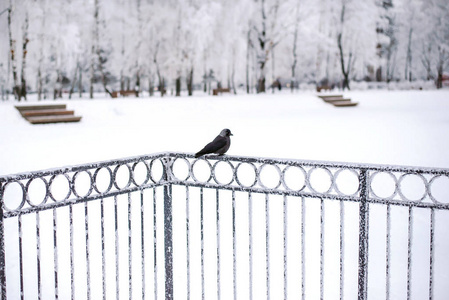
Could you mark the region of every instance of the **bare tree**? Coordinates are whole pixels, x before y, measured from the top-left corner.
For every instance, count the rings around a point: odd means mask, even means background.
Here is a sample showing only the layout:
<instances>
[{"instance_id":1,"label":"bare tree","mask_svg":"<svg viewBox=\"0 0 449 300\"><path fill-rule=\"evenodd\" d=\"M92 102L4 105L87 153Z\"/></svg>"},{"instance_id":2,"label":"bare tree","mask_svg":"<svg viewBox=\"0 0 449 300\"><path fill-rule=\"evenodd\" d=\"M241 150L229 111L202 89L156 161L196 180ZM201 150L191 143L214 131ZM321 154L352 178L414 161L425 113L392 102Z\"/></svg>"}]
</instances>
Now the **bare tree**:
<instances>
[{"instance_id":1,"label":"bare tree","mask_svg":"<svg viewBox=\"0 0 449 300\"><path fill-rule=\"evenodd\" d=\"M337 45L339 50L340 64L343 77L343 86L342 84L343 89L350 89L349 84L349 77L353 62L353 54L352 49L347 50L347 55L345 52L345 45L343 39L344 30L345 16L347 5L347 0L342 0L342 6L341 8L339 30L337 34Z\"/></svg>"},{"instance_id":2,"label":"bare tree","mask_svg":"<svg viewBox=\"0 0 449 300\"><path fill-rule=\"evenodd\" d=\"M25 17L24 25L23 28L22 49L22 58L21 79L21 86L19 91L18 92L18 98L20 102L22 96L26 101L27 97L26 76L26 72L27 50L27 46L29 42L28 36L28 32L29 22L28 12L26 12Z\"/></svg>"},{"instance_id":3,"label":"bare tree","mask_svg":"<svg viewBox=\"0 0 449 300\"><path fill-rule=\"evenodd\" d=\"M297 56L298 56L297 51L297 44L298 38L299 24L300 2L301 1L297 0L296 10L295 17L295 22L293 36L292 58L291 73L291 91L293 94L295 87L296 76Z\"/></svg>"},{"instance_id":4,"label":"bare tree","mask_svg":"<svg viewBox=\"0 0 449 300\"><path fill-rule=\"evenodd\" d=\"M13 39L12 34L11 26L12 14L12 0L9 1L8 18L8 31L9 35L10 53L10 57L13 76L13 93L16 99L20 100L19 96L20 90L20 88L18 84L17 65L15 54L16 49L15 48L16 41Z\"/></svg>"},{"instance_id":5,"label":"bare tree","mask_svg":"<svg viewBox=\"0 0 449 300\"><path fill-rule=\"evenodd\" d=\"M280 41L282 35L278 32L275 32L275 28L277 24L277 19L279 7L280 5L279 0L276 0L273 5L269 7L267 13L266 0L261 0L259 9L260 17L260 21L258 25L253 24L253 31L255 32L257 43L255 48L257 52L257 60L259 68L259 72L257 86L257 92L261 93L266 91L266 67L271 53ZM269 28L270 23L271 27Z\"/></svg>"}]
</instances>

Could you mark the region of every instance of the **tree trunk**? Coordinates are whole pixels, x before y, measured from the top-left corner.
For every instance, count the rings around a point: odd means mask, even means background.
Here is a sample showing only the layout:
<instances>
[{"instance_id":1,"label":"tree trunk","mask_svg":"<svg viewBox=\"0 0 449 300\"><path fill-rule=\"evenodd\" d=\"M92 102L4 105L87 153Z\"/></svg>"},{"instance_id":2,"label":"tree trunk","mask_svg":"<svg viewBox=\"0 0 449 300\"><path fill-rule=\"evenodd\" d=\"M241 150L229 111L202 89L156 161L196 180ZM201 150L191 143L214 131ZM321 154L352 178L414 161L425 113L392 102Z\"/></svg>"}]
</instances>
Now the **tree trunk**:
<instances>
[{"instance_id":1,"label":"tree trunk","mask_svg":"<svg viewBox=\"0 0 449 300\"><path fill-rule=\"evenodd\" d=\"M187 86L188 92L188 96L192 96L193 94L193 74L194 70L193 65L192 65L189 72L188 71L188 75L186 79Z\"/></svg>"},{"instance_id":2,"label":"tree trunk","mask_svg":"<svg viewBox=\"0 0 449 300\"><path fill-rule=\"evenodd\" d=\"M82 69L80 65L79 72L78 88L79 90L79 98L82 98L83 87L82 82Z\"/></svg>"},{"instance_id":3,"label":"tree trunk","mask_svg":"<svg viewBox=\"0 0 449 300\"><path fill-rule=\"evenodd\" d=\"M340 61L343 78L343 87L342 85L343 90L347 88L349 90L350 90L349 83L349 75L351 62L351 58L352 54L350 52L349 56L348 61L348 66L346 69L345 65L345 61L343 49L342 41L342 35L343 34L339 33L337 38L339 51L340 55Z\"/></svg>"},{"instance_id":4,"label":"tree trunk","mask_svg":"<svg viewBox=\"0 0 449 300\"><path fill-rule=\"evenodd\" d=\"M248 30L247 37L247 44L246 63L246 91L248 95L250 92L250 78L249 74L250 62L250 50L252 45L250 35L250 30Z\"/></svg>"},{"instance_id":5,"label":"tree trunk","mask_svg":"<svg viewBox=\"0 0 449 300\"><path fill-rule=\"evenodd\" d=\"M23 49L22 58L21 81L21 88L19 94L19 100L22 96L25 100L27 100L26 81L26 73L25 75L26 67L26 66L27 45L29 41L28 36L28 24L29 26L28 12L26 12L25 21L25 23L23 29L23 46L22 51Z\"/></svg>"},{"instance_id":6,"label":"tree trunk","mask_svg":"<svg viewBox=\"0 0 449 300\"><path fill-rule=\"evenodd\" d=\"M408 37L407 52L405 70L405 80L413 81L412 80L412 44L412 38L413 28L410 28L409 31Z\"/></svg>"},{"instance_id":7,"label":"tree trunk","mask_svg":"<svg viewBox=\"0 0 449 300\"><path fill-rule=\"evenodd\" d=\"M139 97L139 94L141 89L140 84L141 86L140 70L138 70L136 74L136 85L135 89L136 93L136 97Z\"/></svg>"},{"instance_id":8,"label":"tree trunk","mask_svg":"<svg viewBox=\"0 0 449 300\"><path fill-rule=\"evenodd\" d=\"M79 65L78 61L77 64L75 68L75 72L71 83L71 87L69 93L69 99L73 98L72 97L72 93L73 94L76 82L77 74L79 66Z\"/></svg>"},{"instance_id":9,"label":"tree trunk","mask_svg":"<svg viewBox=\"0 0 449 300\"><path fill-rule=\"evenodd\" d=\"M301 2L297 1L296 12L295 28L294 32L293 45L292 54L293 60L291 70L291 84L290 82L291 87L291 91L293 94L295 87L296 75L297 55L297 45L299 26L299 3Z\"/></svg>"},{"instance_id":10,"label":"tree trunk","mask_svg":"<svg viewBox=\"0 0 449 300\"><path fill-rule=\"evenodd\" d=\"M154 87L153 78L151 74L150 73L149 80L149 96L152 97L154 96Z\"/></svg>"},{"instance_id":11,"label":"tree trunk","mask_svg":"<svg viewBox=\"0 0 449 300\"><path fill-rule=\"evenodd\" d=\"M176 97L182 96L181 95L181 78L179 75L176 79L176 84L175 82L176 88Z\"/></svg>"},{"instance_id":12,"label":"tree trunk","mask_svg":"<svg viewBox=\"0 0 449 300\"><path fill-rule=\"evenodd\" d=\"M10 1L10 5L8 11L8 30L9 34L10 52L11 65L12 69L13 77L13 93L16 99L20 101L19 94L20 89L18 85L18 80L16 63L15 56L15 43L16 41L12 39L11 25L12 5L11 0Z\"/></svg>"},{"instance_id":13,"label":"tree trunk","mask_svg":"<svg viewBox=\"0 0 449 300\"><path fill-rule=\"evenodd\" d=\"M437 63L437 76L436 85L437 89L441 89L443 86L443 79L444 65L448 58L446 58L446 51L440 46L439 45L438 53L439 55Z\"/></svg>"},{"instance_id":14,"label":"tree trunk","mask_svg":"<svg viewBox=\"0 0 449 300\"><path fill-rule=\"evenodd\" d=\"M90 75L90 80L89 95L92 100L93 98L94 85L95 67L95 47L93 42L92 44L91 52L91 56Z\"/></svg>"}]
</instances>

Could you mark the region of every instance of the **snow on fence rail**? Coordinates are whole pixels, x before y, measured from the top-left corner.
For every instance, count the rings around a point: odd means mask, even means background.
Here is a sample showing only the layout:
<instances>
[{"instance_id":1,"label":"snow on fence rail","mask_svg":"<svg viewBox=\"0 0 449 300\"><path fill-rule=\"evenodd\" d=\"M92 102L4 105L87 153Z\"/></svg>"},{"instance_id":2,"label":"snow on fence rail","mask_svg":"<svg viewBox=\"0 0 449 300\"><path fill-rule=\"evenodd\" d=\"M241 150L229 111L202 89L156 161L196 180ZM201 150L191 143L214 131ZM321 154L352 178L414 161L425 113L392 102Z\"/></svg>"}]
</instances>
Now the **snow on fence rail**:
<instances>
[{"instance_id":1,"label":"snow on fence rail","mask_svg":"<svg viewBox=\"0 0 449 300\"><path fill-rule=\"evenodd\" d=\"M369 295L394 299L400 296L435 299L446 297L449 268L447 232L449 223L449 169L439 169L226 156L212 156L196 159L189 153L161 153L151 155L0 177L0 269L1 299L35 298L42 299L112 299L203 298L286 299L349 298L367 299Z\"/></svg>"}]
</instances>

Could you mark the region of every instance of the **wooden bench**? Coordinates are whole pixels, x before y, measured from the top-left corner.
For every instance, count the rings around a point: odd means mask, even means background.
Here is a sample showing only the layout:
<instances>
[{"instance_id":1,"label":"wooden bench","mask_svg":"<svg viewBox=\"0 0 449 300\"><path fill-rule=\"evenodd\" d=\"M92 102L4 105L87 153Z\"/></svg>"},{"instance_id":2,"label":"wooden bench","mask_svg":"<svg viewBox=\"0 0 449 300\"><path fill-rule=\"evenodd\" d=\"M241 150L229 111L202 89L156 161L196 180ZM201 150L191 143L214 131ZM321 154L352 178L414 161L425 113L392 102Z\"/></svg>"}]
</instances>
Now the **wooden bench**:
<instances>
[{"instance_id":1,"label":"wooden bench","mask_svg":"<svg viewBox=\"0 0 449 300\"><path fill-rule=\"evenodd\" d=\"M333 89L334 88L328 85L320 85L322 86L317 86L316 88L317 92L320 92L324 90L328 90L329 91Z\"/></svg>"},{"instance_id":2,"label":"wooden bench","mask_svg":"<svg viewBox=\"0 0 449 300\"><path fill-rule=\"evenodd\" d=\"M320 98L325 102L333 105L336 107L349 107L358 105L358 102L352 102L350 98L343 98L343 95L318 95L319 99Z\"/></svg>"},{"instance_id":3,"label":"wooden bench","mask_svg":"<svg viewBox=\"0 0 449 300\"><path fill-rule=\"evenodd\" d=\"M117 98L119 95L125 97L132 95L136 96L137 98L138 94L138 91L132 90L121 90L119 91L115 91L111 92L112 99L113 98Z\"/></svg>"},{"instance_id":4,"label":"wooden bench","mask_svg":"<svg viewBox=\"0 0 449 300\"><path fill-rule=\"evenodd\" d=\"M223 92L230 93L230 89L228 88L216 88L218 89L213 89L213 94L214 96L218 96L219 93L225 93Z\"/></svg>"},{"instance_id":5,"label":"wooden bench","mask_svg":"<svg viewBox=\"0 0 449 300\"><path fill-rule=\"evenodd\" d=\"M57 104L53 105L37 105L17 106L14 107L21 113L22 117L32 124L54 123L67 122L79 122L82 118L79 116L75 116L73 110L67 110L65 104Z\"/></svg>"}]
</instances>

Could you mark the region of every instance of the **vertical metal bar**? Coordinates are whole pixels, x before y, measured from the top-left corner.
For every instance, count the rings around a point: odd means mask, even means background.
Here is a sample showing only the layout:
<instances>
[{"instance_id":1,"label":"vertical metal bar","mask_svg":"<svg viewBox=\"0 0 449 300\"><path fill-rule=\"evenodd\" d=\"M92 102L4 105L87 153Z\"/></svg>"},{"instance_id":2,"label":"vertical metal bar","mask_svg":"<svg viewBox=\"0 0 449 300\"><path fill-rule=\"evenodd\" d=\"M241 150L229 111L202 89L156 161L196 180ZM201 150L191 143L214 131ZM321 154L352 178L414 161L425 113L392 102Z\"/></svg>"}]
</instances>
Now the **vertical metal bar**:
<instances>
[{"instance_id":1,"label":"vertical metal bar","mask_svg":"<svg viewBox=\"0 0 449 300\"><path fill-rule=\"evenodd\" d=\"M105 300L106 298L106 272L105 267L106 263L105 256L105 241L104 220L104 202L103 198L101 198L100 203L101 224L101 237L102 257L102 285L103 299Z\"/></svg>"},{"instance_id":2,"label":"vertical metal bar","mask_svg":"<svg viewBox=\"0 0 449 300\"><path fill-rule=\"evenodd\" d=\"M368 201L367 203L368 195L368 173L366 169L360 169L359 180L360 191L359 214L359 244L358 267L358 299L361 300L366 299L367 291L367 278L366 274L368 261L368 229L367 225L368 219L367 217L368 213Z\"/></svg>"},{"instance_id":3,"label":"vertical metal bar","mask_svg":"<svg viewBox=\"0 0 449 300\"><path fill-rule=\"evenodd\" d=\"M217 300L221 300L221 294L220 273L220 267L221 269L220 262L220 216L219 218L220 213L219 206L220 206L219 199L219 189L216 189L216 232L217 252Z\"/></svg>"},{"instance_id":4,"label":"vertical metal bar","mask_svg":"<svg viewBox=\"0 0 449 300\"><path fill-rule=\"evenodd\" d=\"M283 259L284 267L284 275L283 273L284 279L284 300L288 299L287 298L288 286L288 282L287 278L288 272L287 266L288 266L287 258L288 252L287 254L288 248L287 225L288 220L287 215L287 210L288 200L286 195L284 195L283 200L283 236L284 250L283 255L284 261Z\"/></svg>"},{"instance_id":5,"label":"vertical metal bar","mask_svg":"<svg viewBox=\"0 0 449 300\"><path fill-rule=\"evenodd\" d=\"M117 196L118 195L114 196L114 208L115 228L115 264L116 288L116 299L118 300L120 299L119 288L119 244L118 223L118 209Z\"/></svg>"},{"instance_id":6,"label":"vertical metal bar","mask_svg":"<svg viewBox=\"0 0 449 300\"><path fill-rule=\"evenodd\" d=\"M144 211L144 199L143 190L140 191L141 200L140 205L141 219L141 263L142 283L142 300L145 300L145 292L146 288L145 283L146 279L145 272L145 238L144 227L145 229L144 222L145 218Z\"/></svg>"},{"instance_id":7,"label":"vertical metal bar","mask_svg":"<svg viewBox=\"0 0 449 300\"><path fill-rule=\"evenodd\" d=\"M190 300L190 283L191 285L190 276L190 204L190 197L189 188L190 187L186 186L186 249L186 254L187 274L187 299Z\"/></svg>"},{"instance_id":8,"label":"vertical metal bar","mask_svg":"<svg viewBox=\"0 0 449 300\"><path fill-rule=\"evenodd\" d=\"M154 262L153 266L154 278L154 299L157 300L158 291L157 268L157 209L156 188L153 188L153 256Z\"/></svg>"},{"instance_id":9,"label":"vertical metal bar","mask_svg":"<svg viewBox=\"0 0 449 300\"><path fill-rule=\"evenodd\" d=\"M1 183L0 186L0 197L1 201L0 206L0 275L1 299L4 300L8 299L7 298L6 285L6 276L5 271L6 267L5 254L4 230L4 214L3 193L3 187Z\"/></svg>"},{"instance_id":10,"label":"vertical metal bar","mask_svg":"<svg viewBox=\"0 0 449 300\"><path fill-rule=\"evenodd\" d=\"M22 215L18 215L18 227L19 247L19 266L20 294L20 299L24 300L24 290L23 275L24 277L23 268L23 246L22 239L23 241L22 222Z\"/></svg>"},{"instance_id":11,"label":"vertical metal bar","mask_svg":"<svg viewBox=\"0 0 449 300\"><path fill-rule=\"evenodd\" d=\"M391 239L390 235L391 231L391 209L390 204L387 204L386 228L386 296L386 300L390 300L390 262L391 254L390 256L391 243Z\"/></svg>"},{"instance_id":12,"label":"vertical metal bar","mask_svg":"<svg viewBox=\"0 0 449 300\"><path fill-rule=\"evenodd\" d=\"M70 259L71 279L71 299L74 300L75 298L75 287L74 268L74 239L73 235L74 231L73 226L73 207L70 203L69 207L70 237Z\"/></svg>"},{"instance_id":13,"label":"vertical metal bar","mask_svg":"<svg viewBox=\"0 0 449 300\"><path fill-rule=\"evenodd\" d=\"M172 229L172 184L168 184L164 186L164 241L165 249L164 247L165 257L165 300L173 300L173 252Z\"/></svg>"},{"instance_id":14,"label":"vertical metal bar","mask_svg":"<svg viewBox=\"0 0 449 300\"><path fill-rule=\"evenodd\" d=\"M340 300L343 300L344 296L344 205L343 201L340 201Z\"/></svg>"},{"instance_id":15,"label":"vertical metal bar","mask_svg":"<svg viewBox=\"0 0 449 300\"><path fill-rule=\"evenodd\" d=\"M90 300L91 296L91 292L90 281L91 283L90 276L90 263L89 248L90 250L89 243L89 234L88 215L88 204L89 203L85 202L85 227L86 247L86 271L87 291L87 299Z\"/></svg>"},{"instance_id":16,"label":"vertical metal bar","mask_svg":"<svg viewBox=\"0 0 449 300\"><path fill-rule=\"evenodd\" d=\"M129 299L131 300L133 299L132 294L133 296L132 273L132 222L132 214L131 197L131 193L128 193L128 281L129 295Z\"/></svg>"},{"instance_id":17,"label":"vertical metal bar","mask_svg":"<svg viewBox=\"0 0 449 300\"><path fill-rule=\"evenodd\" d=\"M324 299L324 250L325 252L324 245L324 213L325 215L324 206L324 201L321 197L320 202L320 299Z\"/></svg>"},{"instance_id":18,"label":"vertical metal bar","mask_svg":"<svg viewBox=\"0 0 449 300\"><path fill-rule=\"evenodd\" d=\"M429 265L429 300L433 300L433 278L434 272L433 274L434 268L434 237L435 219L435 215L434 208L431 208L430 213L430 244Z\"/></svg>"},{"instance_id":19,"label":"vertical metal bar","mask_svg":"<svg viewBox=\"0 0 449 300\"><path fill-rule=\"evenodd\" d=\"M269 211L270 213L269 198L269 194L265 194L265 219L266 241L266 292L267 300L271 299L270 298L270 246L269 248L270 242L270 216Z\"/></svg>"},{"instance_id":20,"label":"vertical metal bar","mask_svg":"<svg viewBox=\"0 0 449 300\"><path fill-rule=\"evenodd\" d=\"M57 217L56 208L54 208L53 211L53 235L54 241L53 239L54 253L54 273L55 295L55 299L59 299L58 282L58 256L57 237Z\"/></svg>"},{"instance_id":21,"label":"vertical metal bar","mask_svg":"<svg viewBox=\"0 0 449 300\"><path fill-rule=\"evenodd\" d=\"M411 299L411 295L412 275L412 247L413 227L413 211L412 206L409 206L408 225L408 242L407 271L407 299Z\"/></svg>"},{"instance_id":22,"label":"vertical metal bar","mask_svg":"<svg viewBox=\"0 0 449 300\"><path fill-rule=\"evenodd\" d=\"M250 191L248 194L248 217L249 243L249 247L248 252L249 250L249 299L252 300L253 298L253 267L252 246L253 241L252 232L252 227L253 223L252 216L252 195Z\"/></svg>"},{"instance_id":23,"label":"vertical metal bar","mask_svg":"<svg viewBox=\"0 0 449 300\"><path fill-rule=\"evenodd\" d=\"M306 289L305 282L305 214L306 210L305 203L305 199L303 196L301 199L301 275L302 273L301 280L302 294L300 299L305 300L305 293Z\"/></svg>"},{"instance_id":24,"label":"vertical metal bar","mask_svg":"<svg viewBox=\"0 0 449 300\"><path fill-rule=\"evenodd\" d=\"M204 209L203 204L204 200L203 189L201 186L200 191L200 228L201 248L201 277L201 285L202 299L204 300L205 298L205 292L204 263Z\"/></svg>"},{"instance_id":25,"label":"vertical metal bar","mask_svg":"<svg viewBox=\"0 0 449 300\"><path fill-rule=\"evenodd\" d=\"M40 237L40 213L36 211L36 238L37 258L37 273L38 293L38 300L41 300L42 293L41 274L41 265L40 260L41 256ZM2 299L4 299L3 296Z\"/></svg>"},{"instance_id":26,"label":"vertical metal bar","mask_svg":"<svg viewBox=\"0 0 449 300\"><path fill-rule=\"evenodd\" d=\"M232 194L232 222L233 242L233 292L234 300L238 299L237 298L237 280L236 275L237 277L236 266L236 228L235 207L235 192L233 189Z\"/></svg>"}]
</instances>

